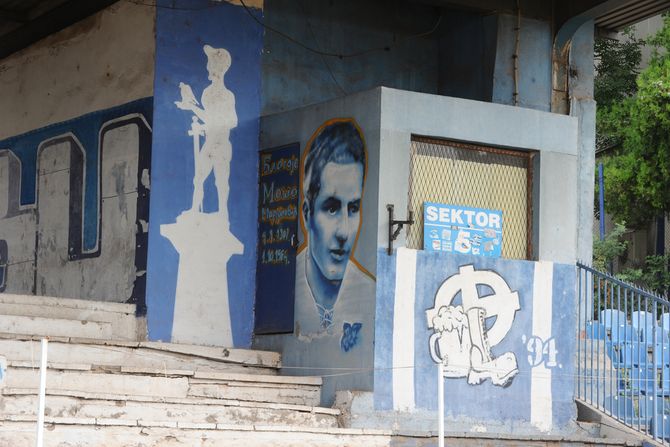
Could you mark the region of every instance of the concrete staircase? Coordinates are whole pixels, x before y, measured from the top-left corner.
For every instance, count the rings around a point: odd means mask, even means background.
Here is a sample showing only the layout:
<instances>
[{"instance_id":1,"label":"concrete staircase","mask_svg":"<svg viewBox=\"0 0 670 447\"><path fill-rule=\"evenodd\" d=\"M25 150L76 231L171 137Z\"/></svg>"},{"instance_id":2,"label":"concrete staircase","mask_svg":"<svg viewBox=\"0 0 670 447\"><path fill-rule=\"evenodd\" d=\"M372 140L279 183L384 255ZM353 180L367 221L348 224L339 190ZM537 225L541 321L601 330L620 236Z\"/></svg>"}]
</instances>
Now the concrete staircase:
<instances>
[{"instance_id":1,"label":"concrete staircase","mask_svg":"<svg viewBox=\"0 0 670 447\"><path fill-rule=\"evenodd\" d=\"M51 298L0 294L0 356L6 360L7 368L0 386L0 447L31 447L35 446L41 336L49 336L45 431L45 447L81 447L238 446L249 447L320 446L392 446L421 447L438 445L434 433L400 433L382 429L342 428L345 418L339 409L319 408L321 377L294 377L277 375L281 365L278 353L144 341L145 326L131 305ZM496 437L470 433L450 433L446 445L455 446L540 444L538 439L527 437ZM635 445L626 442L589 439L544 438L542 446Z\"/></svg>"},{"instance_id":2,"label":"concrete staircase","mask_svg":"<svg viewBox=\"0 0 670 447\"><path fill-rule=\"evenodd\" d=\"M278 353L144 341L144 321L135 317L135 306L125 304L93 302L58 298L0 294L0 354L6 361L6 369L0 390L0 446L34 446L39 381L40 337L49 336L48 357L45 446L71 446L167 445L170 439L189 439L183 445L199 445L205 432L207 439L239 432L242 440L257 426L271 427L270 431L304 431L309 438L320 430L337 428L339 410L319 408L321 377L279 377L280 359ZM152 444L146 444L149 428L155 435ZM196 430L199 441L190 440Z\"/></svg>"},{"instance_id":3,"label":"concrete staircase","mask_svg":"<svg viewBox=\"0 0 670 447\"><path fill-rule=\"evenodd\" d=\"M595 436L605 438L614 438L626 440L632 443L637 442L646 446L656 446L667 445L667 442L663 445L649 436L623 424L619 421L605 413L600 409L583 400L576 399L576 403L578 414L577 418L578 424L588 429Z\"/></svg>"},{"instance_id":4,"label":"concrete staircase","mask_svg":"<svg viewBox=\"0 0 670 447\"><path fill-rule=\"evenodd\" d=\"M97 302L82 300L22 295L0 294L0 333L20 334L38 336L76 337L106 340L110 339L135 341L145 339L146 326L144 318L136 318L134 305L118 303Z\"/></svg>"}]
</instances>

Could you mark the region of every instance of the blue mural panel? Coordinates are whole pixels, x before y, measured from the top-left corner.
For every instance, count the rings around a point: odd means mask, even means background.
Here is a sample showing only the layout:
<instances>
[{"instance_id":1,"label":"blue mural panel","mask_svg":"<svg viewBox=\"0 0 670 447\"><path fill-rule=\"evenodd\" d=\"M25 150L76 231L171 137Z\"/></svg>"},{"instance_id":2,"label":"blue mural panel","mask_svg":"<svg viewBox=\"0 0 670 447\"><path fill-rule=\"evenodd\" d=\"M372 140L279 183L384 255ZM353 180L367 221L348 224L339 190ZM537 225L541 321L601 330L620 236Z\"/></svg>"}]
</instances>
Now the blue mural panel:
<instances>
[{"instance_id":1,"label":"blue mural panel","mask_svg":"<svg viewBox=\"0 0 670 447\"><path fill-rule=\"evenodd\" d=\"M438 406L437 385L437 364L442 363L444 368L445 412L447 419L474 418L479 421L515 421L526 422L546 432L566 424L573 417L574 365L576 327L575 266L541 262L518 261L400 249L392 257L379 250L375 345L386 349L375 349L375 409L380 410L436 410ZM407 338L411 339L413 367L409 373L402 361L408 354L401 349ZM412 316L396 315L402 307L415 309ZM399 285L409 283L409 291L403 293Z\"/></svg>"},{"instance_id":2,"label":"blue mural panel","mask_svg":"<svg viewBox=\"0 0 670 447\"><path fill-rule=\"evenodd\" d=\"M156 31L156 54L154 100L155 117L153 170L147 295L149 338L156 339L222 345L249 346L253 327L253 309L256 237L257 152L260 103L260 60L262 45L262 29L255 24L243 7L223 2L214 3L204 0L163 1L158 1Z\"/></svg>"},{"instance_id":3,"label":"blue mural panel","mask_svg":"<svg viewBox=\"0 0 670 447\"><path fill-rule=\"evenodd\" d=\"M37 191L37 162L39 150L44 143L57 138L68 138L77 144L84 153L80 165L72 167L82 173L83 183L77 186L82 195L83 213L81 217L81 243L73 249L79 252L77 258L99 255L100 185L101 140L103 127L118 118L130 115L142 116L148 126L152 121L152 98L144 98L123 105L87 114L80 117L41 128L5 139L0 141L0 150L9 150L20 162L20 200L17 208L35 206Z\"/></svg>"},{"instance_id":4,"label":"blue mural panel","mask_svg":"<svg viewBox=\"0 0 670 447\"><path fill-rule=\"evenodd\" d=\"M261 151L259 165L259 201L257 280L255 311L255 334L288 333L293 331L294 323L294 302L296 262L296 250L298 243L298 228L299 170L300 148L298 143L290 145Z\"/></svg>"},{"instance_id":5,"label":"blue mural panel","mask_svg":"<svg viewBox=\"0 0 670 447\"><path fill-rule=\"evenodd\" d=\"M0 213L0 244L5 243L4 256L0 252L0 264L5 263L4 278L0 278L0 291L41 295L136 303L139 315L145 312L145 280L151 156L152 98L144 98L119 106L86 114L76 118L44 127L0 141L0 159L7 167L0 191L5 207Z\"/></svg>"}]
</instances>

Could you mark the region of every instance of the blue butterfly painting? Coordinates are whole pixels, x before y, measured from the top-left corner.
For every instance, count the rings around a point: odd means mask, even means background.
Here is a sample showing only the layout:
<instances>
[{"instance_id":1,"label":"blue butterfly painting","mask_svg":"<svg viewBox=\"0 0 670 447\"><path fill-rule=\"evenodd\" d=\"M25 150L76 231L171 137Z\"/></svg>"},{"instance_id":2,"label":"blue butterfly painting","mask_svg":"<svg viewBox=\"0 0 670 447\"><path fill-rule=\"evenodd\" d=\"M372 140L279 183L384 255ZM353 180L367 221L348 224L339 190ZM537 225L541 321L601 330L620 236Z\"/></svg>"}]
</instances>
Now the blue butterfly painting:
<instances>
[{"instance_id":1,"label":"blue butterfly painting","mask_svg":"<svg viewBox=\"0 0 670 447\"><path fill-rule=\"evenodd\" d=\"M352 349L358 344L359 340L359 333L362 327L362 323L358 322L351 324L346 321L343 325L343 334L341 340L341 348L344 352L348 352Z\"/></svg>"}]
</instances>

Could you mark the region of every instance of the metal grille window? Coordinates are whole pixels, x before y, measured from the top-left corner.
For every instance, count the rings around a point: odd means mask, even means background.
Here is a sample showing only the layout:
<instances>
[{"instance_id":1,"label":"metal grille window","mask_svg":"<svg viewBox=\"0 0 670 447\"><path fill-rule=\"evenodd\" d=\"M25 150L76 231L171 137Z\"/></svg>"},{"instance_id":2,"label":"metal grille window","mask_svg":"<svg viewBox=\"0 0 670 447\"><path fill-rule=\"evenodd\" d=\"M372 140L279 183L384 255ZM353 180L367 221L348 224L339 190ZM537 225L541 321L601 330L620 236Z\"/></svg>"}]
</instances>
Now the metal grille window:
<instances>
[{"instance_id":1,"label":"metal grille window","mask_svg":"<svg viewBox=\"0 0 670 447\"><path fill-rule=\"evenodd\" d=\"M531 223L532 159L533 153L484 147L422 137L412 137L411 149L409 189L409 206L415 217L415 224L408 227L406 244L408 248L423 249L423 202L431 202L498 210L503 212L503 236L502 257L516 259L527 259L531 257Z\"/></svg>"}]
</instances>

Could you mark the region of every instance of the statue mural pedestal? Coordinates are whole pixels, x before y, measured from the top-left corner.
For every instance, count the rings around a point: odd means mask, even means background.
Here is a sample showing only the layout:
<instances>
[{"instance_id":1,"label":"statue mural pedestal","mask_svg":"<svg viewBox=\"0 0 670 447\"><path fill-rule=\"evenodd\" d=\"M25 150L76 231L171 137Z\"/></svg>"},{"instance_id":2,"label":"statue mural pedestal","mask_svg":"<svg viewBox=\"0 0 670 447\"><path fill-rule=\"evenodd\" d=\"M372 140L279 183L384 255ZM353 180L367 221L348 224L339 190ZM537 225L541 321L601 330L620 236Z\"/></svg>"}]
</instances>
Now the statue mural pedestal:
<instances>
[{"instance_id":1,"label":"statue mural pedestal","mask_svg":"<svg viewBox=\"0 0 670 447\"><path fill-rule=\"evenodd\" d=\"M229 230L228 219L221 213L202 213L189 209L178 216L175 223L161 225L161 234L171 242L179 254L179 261L172 333L172 342L231 347L234 346L232 332L228 292L227 263L234 254L243 254L244 246Z\"/></svg>"}]
</instances>

